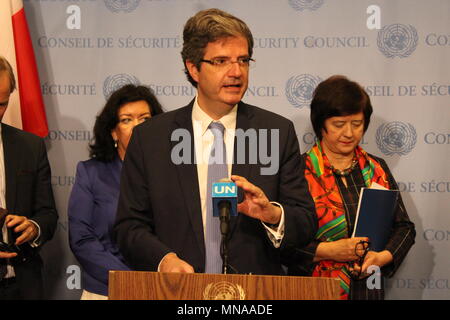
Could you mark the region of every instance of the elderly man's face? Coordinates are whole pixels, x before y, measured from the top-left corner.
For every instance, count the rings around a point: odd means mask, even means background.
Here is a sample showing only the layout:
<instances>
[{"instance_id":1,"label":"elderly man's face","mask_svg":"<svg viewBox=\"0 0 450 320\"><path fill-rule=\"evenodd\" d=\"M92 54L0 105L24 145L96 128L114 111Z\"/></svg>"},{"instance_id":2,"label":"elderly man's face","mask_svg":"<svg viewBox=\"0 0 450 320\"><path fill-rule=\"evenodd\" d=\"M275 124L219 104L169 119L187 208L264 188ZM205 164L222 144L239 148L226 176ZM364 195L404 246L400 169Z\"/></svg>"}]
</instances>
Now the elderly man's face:
<instances>
[{"instance_id":1,"label":"elderly man's face","mask_svg":"<svg viewBox=\"0 0 450 320\"><path fill-rule=\"evenodd\" d=\"M0 122L2 121L4 114L6 111L9 102L10 92L10 81L8 76L6 72L4 72L0 71Z\"/></svg>"}]
</instances>

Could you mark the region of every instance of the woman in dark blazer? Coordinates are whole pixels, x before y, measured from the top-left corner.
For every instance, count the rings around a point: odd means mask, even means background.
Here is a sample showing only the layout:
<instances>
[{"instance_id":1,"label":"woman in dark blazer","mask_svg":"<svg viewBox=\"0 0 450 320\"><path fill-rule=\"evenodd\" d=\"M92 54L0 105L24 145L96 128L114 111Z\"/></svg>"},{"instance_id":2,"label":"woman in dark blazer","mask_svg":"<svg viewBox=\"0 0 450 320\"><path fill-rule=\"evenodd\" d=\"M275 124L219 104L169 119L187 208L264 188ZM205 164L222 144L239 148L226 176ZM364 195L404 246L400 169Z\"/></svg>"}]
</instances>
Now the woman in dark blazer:
<instances>
[{"instance_id":1,"label":"woman in dark blazer","mask_svg":"<svg viewBox=\"0 0 450 320\"><path fill-rule=\"evenodd\" d=\"M149 88L142 86L127 85L112 93L101 113L97 117L94 127L94 140L90 147L90 160L78 162L75 182L70 197L68 210L69 224L69 241L71 249L78 260L83 270L82 278L83 288L82 299L107 299L108 289L108 276L109 270L130 270L110 236L110 232L115 219L120 185L120 174L128 143L134 126L154 116L163 112L158 101Z\"/></svg>"}]
</instances>

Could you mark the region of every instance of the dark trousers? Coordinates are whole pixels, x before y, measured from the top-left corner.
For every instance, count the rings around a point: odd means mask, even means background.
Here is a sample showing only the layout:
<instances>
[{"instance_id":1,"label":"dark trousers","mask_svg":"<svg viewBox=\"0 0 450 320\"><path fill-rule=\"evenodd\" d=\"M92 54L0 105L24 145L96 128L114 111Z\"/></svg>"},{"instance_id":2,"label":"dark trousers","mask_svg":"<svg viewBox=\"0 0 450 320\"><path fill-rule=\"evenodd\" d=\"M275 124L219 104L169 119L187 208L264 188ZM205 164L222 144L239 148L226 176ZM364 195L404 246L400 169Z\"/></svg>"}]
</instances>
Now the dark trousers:
<instances>
[{"instance_id":1,"label":"dark trousers","mask_svg":"<svg viewBox=\"0 0 450 320\"><path fill-rule=\"evenodd\" d=\"M0 300L21 300L22 298L20 291L20 288L18 284L15 280L15 279L12 280L8 279L4 279L0 281Z\"/></svg>"}]
</instances>

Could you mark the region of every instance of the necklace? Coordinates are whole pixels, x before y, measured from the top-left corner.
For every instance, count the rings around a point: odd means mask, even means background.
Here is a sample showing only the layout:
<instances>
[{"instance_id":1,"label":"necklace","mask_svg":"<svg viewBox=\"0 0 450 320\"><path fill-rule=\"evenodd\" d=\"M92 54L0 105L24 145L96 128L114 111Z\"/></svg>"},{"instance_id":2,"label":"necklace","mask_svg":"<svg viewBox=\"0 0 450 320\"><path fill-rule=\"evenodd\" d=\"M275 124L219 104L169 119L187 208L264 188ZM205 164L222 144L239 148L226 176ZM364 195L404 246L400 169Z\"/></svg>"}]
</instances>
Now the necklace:
<instances>
[{"instance_id":1,"label":"necklace","mask_svg":"<svg viewBox=\"0 0 450 320\"><path fill-rule=\"evenodd\" d=\"M349 167L343 170L342 170L335 168L331 165L330 167L333 172L334 173L340 176L348 176L353 170L356 166L358 162L357 161L356 156L354 159L353 157L352 163Z\"/></svg>"}]
</instances>

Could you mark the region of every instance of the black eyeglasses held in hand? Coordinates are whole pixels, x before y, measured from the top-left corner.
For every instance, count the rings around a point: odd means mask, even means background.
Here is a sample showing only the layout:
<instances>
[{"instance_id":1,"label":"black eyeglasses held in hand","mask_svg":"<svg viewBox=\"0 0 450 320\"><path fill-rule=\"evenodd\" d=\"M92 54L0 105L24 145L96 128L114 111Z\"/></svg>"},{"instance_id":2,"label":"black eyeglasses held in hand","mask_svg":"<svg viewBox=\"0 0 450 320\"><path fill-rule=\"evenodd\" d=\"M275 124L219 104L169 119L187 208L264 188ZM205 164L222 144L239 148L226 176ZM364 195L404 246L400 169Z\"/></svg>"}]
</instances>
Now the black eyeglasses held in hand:
<instances>
[{"instance_id":1,"label":"black eyeglasses held in hand","mask_svg":"<svg viewBox=\"0 0 450 320\"><path fill-rule=\"evenodd\" d=\"M3 239L0 239L0 252L17 253L21 251L19 247L18 246L14 244L15 239L13 231L11 228L5 228L7 229L8 237L8 241L12 243L10 243L4 242ZM0 208L0 230L2 229L5 222L6 217L9 213L8 212L5 208Z\"/></svg>"},{"instance_id":2,"label":"black eyeglasses held in hand","mask_svg":"<svg viewBox=\"0 0 450 320\"><path fill-rule=\"evenodd\" d=\"M351 268L352 270L350 275L353 280L359 280L361 279L362 271L362 266L364 262L365 258L367 254L370 250L370 242L368 241L359 241L355 246L355 254L358 258L358 260L352 263L352 267ZM357 272L354 268L355 264L359 265L359 269Z\"/></svg>"}]
</instances>

